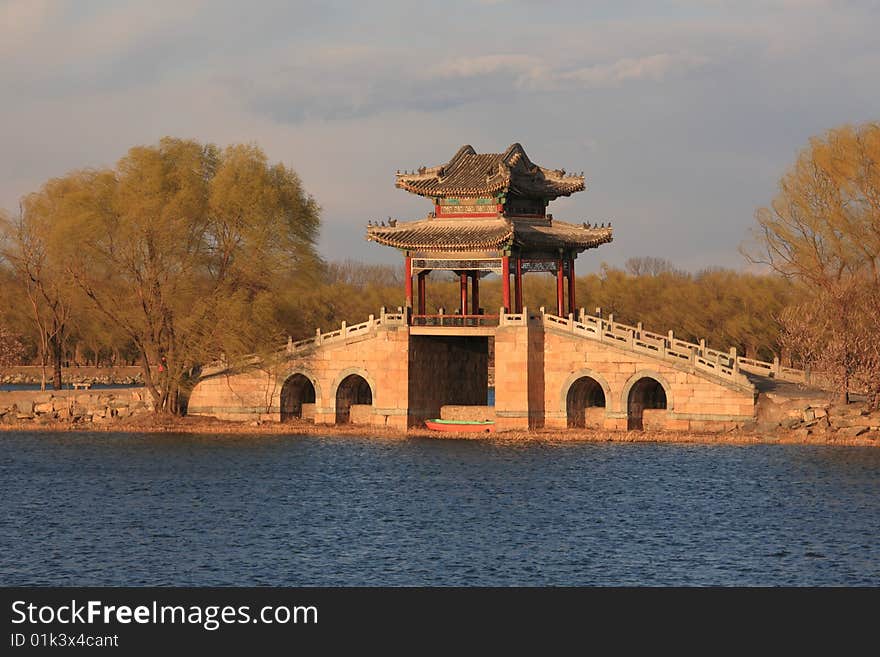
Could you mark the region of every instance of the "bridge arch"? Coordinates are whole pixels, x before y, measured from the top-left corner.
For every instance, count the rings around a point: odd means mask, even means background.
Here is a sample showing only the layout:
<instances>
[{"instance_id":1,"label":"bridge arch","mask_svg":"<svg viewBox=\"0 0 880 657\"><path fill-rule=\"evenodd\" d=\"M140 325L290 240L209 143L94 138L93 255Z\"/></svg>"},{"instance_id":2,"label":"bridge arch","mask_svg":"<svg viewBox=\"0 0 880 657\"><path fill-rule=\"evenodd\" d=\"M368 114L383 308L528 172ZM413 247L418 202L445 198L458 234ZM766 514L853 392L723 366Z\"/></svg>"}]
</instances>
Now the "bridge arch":
<instances>
[{"instance_id":1,"label":"bridge arch","mask_svg":"<svg viewBox=\"0 0 880 657\"><path fill-rule=\"evenodd\" d=\"M282 384L279 401L281 422L285 422L295 418L303 418L303 404L316 404L320 396L320 388L316 378L310 373L300 368L287 373Z\"/></svg>"},{"instance_id":2,"label":"bridge arch","mask_svg":"<svg viewBox=\"0 0 880 657\"><path fill-rule=\"evenodd\" d=\"M662 375L654 371L642 370L631 376L623 388L620 401L623 409L627 409L627 430L642 430L644 410L649 409L664 409L668 412L673 409L673 399L671 387Z\"/></svg>"},{"instance_id":3,"label":"bridge arch","mask_svg":"<svg viewBox=\"0 0 880 657\"><path fill-rule=\"evenodd\" d=\"M588 408L599 408L608 409L613 402L610 387L604 377L591 369L582 369L569 376L562 388L560 398L560 409L565 415L567 419L567 426L581 428L586 426L585 418Z\"/></svg>"},{"instance_id":4,"label":"bridge arch","mask_svg":"<svg viewBox=\"0 0 880 657\"><path fill-rule=\"evenodd\" d=\"M369 374L361 368L348 368L339 373L333 385L333 396L335 419L336 424L345 424L351 422L351 406L356 405L374 405L376 386Z\"/></svg>"}]
</instances>

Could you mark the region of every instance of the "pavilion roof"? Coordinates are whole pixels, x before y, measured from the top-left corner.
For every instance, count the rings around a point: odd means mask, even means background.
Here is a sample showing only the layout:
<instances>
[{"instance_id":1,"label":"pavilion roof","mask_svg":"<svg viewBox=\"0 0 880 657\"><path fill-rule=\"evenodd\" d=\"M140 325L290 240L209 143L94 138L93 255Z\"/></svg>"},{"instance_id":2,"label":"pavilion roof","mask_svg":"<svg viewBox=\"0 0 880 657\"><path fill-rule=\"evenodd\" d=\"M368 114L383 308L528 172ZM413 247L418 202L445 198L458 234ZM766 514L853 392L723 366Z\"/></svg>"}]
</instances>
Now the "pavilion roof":
<instances>
[{"instance_id":1,"label":"pavilion roof","mask_svg":"<svg viewBox=\"0 0 880 657\"><path fill-rule=\"evenodd\" d=\"M514 143L502 153L478 154L471 145L462 146L448 163L430 168L423 167L414 172L397 172L396 186L412 193L428 197L482 197L506 194L522 197L551 200L561 196L567 196L585 189L584 177L580 175L567 175L564 169L548 169L532 163L519 143Z\"/></svg>"},{"instance_id":2,"label":"pavilion roof","mask_svg":"<svg viewBox=\"0 0 880 657\"><path fill-rule=\"evenodd\" d=\"M369 226L365 239L400 249L421 251L474 251L499 249L507 244L515 244L521 248L541 250L571 249L580 250L597 247L612 240L612 228L592 227L586 224L574 224L553 219L519 221L508 218L474 220L434 218L430 217L421 220L397 223L393 226Z\"/></svg>"}]
</instances>

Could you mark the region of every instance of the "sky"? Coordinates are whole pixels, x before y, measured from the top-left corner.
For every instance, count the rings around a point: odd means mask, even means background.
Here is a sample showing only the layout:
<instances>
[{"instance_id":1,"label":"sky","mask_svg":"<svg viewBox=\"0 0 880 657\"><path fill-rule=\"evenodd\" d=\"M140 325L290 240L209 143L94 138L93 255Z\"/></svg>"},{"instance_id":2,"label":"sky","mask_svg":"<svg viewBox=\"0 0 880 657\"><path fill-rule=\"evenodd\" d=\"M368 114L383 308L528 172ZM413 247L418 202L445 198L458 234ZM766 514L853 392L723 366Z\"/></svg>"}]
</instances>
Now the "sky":
<instances>
[{"instance_id":1,"label":"sky","mask_svg":"<svg viewBox=\"0 0 880 657\"><path fill-rule=\"evenodd\" d=\"M630 257L657 256L692 272L708 267L746 268L738 249L753 227L755 209L772 201L779 179L812 137L841 124L880 120L880 0L674 0L670 1L446 0L442 2L323 0L149 0L0 0L0 207L16 212L19 198L73 168L112 166L132 145L155 143L166 135L222 144L253 142L296 171L322 208L321 252L326 258L399 263L398 252L363 240L368 219L420 219L431 209L429 201L394 188L394 171L443 164L466 142L480 152L500 152L518 141L536 164L586 174L587 191L551 203L550 212L563 221L613 222L615 241L579 257L579 271L596 271L602 262L620 266Z\"/></svg>"}]
</instances>

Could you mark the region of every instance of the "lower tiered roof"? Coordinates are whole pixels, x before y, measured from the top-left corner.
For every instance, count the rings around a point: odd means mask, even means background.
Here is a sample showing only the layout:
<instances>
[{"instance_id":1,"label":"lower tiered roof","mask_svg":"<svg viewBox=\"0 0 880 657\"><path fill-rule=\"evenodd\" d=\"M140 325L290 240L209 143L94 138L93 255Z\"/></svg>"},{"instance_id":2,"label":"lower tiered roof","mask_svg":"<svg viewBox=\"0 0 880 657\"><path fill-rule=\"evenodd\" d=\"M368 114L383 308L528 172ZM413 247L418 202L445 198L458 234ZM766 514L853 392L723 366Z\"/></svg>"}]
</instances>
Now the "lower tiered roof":
<instances>
[{"instance_id":1,"label":"lower tiered roof","mask_svg":"<svg viewBox=\"0 0 880 657\"><path fill-rule=\"evenodd\" d=\"M417 251L465 251L496 250L508 245L530 250L555 250L560 249L582 251L612 241L612 229L608 227L598 227L585 224L574 224L550 218L540 219L521 219L506 217L494 219L443 219L430 216L421 220L397 223L393 226L375 225L368 227L367 240L401 249Z\"/></svg>"}]
</instances>

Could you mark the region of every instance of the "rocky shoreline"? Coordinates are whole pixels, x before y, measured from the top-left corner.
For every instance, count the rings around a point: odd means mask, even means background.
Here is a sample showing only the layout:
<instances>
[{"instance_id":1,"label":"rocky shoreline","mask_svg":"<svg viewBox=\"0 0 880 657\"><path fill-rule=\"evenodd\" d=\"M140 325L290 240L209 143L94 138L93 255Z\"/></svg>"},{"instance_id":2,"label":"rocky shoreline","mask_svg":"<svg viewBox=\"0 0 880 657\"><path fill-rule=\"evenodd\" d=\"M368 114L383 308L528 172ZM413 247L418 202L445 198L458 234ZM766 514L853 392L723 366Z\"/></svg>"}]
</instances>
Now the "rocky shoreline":
<instances>
[{"instance_id":1,"label":"rocky shoreline","mask_svg":"<svg viewBox=\"0 0 880 657\"><path fill-rule=\"evenodd\" d=\"M67 390L47 392L29 391L0 392L0 427L24 428L36 426L81 425L92 426L107 422L119 423L128 420L150 419L154 417L152 400L144 388L118 388L120 389L75 391Z\"/></svg>"},{"instance_id":2,"label":"rocky shoreline","mask_svg":"<svg viewBox=\"0 0 880 657\"><path fill-rule=\"evenodd\" d=\"M843 446L880 447L880 429L868 425L865 431L841 431L844 427L834 428L830 421L825 431L810 431L823 422L807 427L801 425L814 422L801 420L794 428L779 426L772 430L739 429L722 433L703 434L660 431L634 431L620 432L584 429L517 431L490 434L448 433L439 434L425 429L396 430L355 425L316 425L308 421L248 423L225 421L202 417L170 417L156 416L145 401L102 394L92 403L84 403L80 400L53 400L50 407L46 401L38 409L36 403L31 413L6 411L0 419L0 432L103 432L158 433L222 436L262 436L295 435L381 439L385 440L436 439L480 440L501 443L541 442L546 443L601 442L713 444L745 445L764 444L801 444ZM873 422L878 416L860 412L851 415L854 421Z\"/></svg>"},{"instance_id":3,"label":"rocky shoreline","mask_svg":"<svg viewBox=\"0 0 880 657\"><path fill-rule=\"evenodd\" d=\"M64 368L62 374L62 381L65 386L75 383L79 384L102 385L144 385L143 376L140 367L102 368L87 366L89 367L78 367ZM30 366L8 367L0 371L0 385L40 385L42 381L42 372L40 367ZM47 384L51 384L52 370L47 370Z\"/></svg>"},{"instance_id":4,"label":"rocky shoreline","mask_svg":"<svg viewBox=\"0 0 880 657\"><path fill-rule=\"evenodd\" d=\"M352 424L340 426L318 425L304 419L287 423L222 421L207 417L168 417L155 415L149 393L142 387L122 387L107 389L46 391L22 390L0 392L0 431L76 431L161 432L248 435L302 434L306 435L371 437L395 439L416 438L522 441L662 442L724 444L787 443L880 446L880 410L871 412L864 402L844 404L830 402L825 394L812 395L771 392L762 395L755 422L723 433L686 433L656 430L640 431L616 431L589 429L546 430L502 432L493 434L447 433L440 435L425 428L418 428L402 431ZM96 368L83 368L86 377L117 382L127 380L124 370L99 372Z\"/></svg>"}]
</instances>

